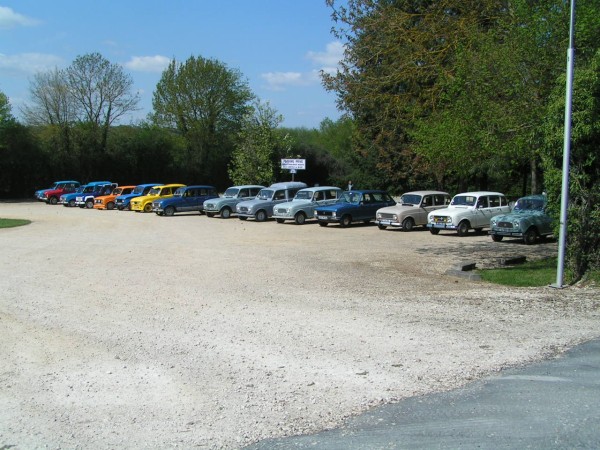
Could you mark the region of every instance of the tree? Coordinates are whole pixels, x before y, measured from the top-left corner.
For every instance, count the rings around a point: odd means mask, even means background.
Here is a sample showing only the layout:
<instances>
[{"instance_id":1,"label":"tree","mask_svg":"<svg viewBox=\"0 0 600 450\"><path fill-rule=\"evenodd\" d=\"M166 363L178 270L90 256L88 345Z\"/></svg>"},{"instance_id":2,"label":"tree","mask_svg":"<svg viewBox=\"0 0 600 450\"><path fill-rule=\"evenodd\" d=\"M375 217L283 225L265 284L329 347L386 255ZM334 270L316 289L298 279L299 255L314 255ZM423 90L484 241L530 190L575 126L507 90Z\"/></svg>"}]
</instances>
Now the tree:
<instances>
[{"instance_id":1,"label":"tree","mask_svg":"<svg viewBox=\"0 0 600 450\"><path fill-rule=\"evenodd\" d=\"M229 168L229 175L234 184L261 184L268 185L274 183L278 156L289 156L291 145L289 135L279 133L277 127L283 121L283 117L267 103L262 103L257 101L251 110L247 112L242 121L242 127L239 132L235 150L234 150Z\"/></svg>"},{"instance_id":2,"label":"tree","mask_svg":"<svg viewBox=\"0 0 600 450\"><path fill-rule=\"evenodd\" d=\"M598 150L600 143L600 50L597 50L594 58L575 71L571 138L569 199L566 261L572 275L571 281L578 281L591 269L600 269L600 185L600 156ZM558 219L561 197L562 175L562 158L564 131L565 91L565 76L560 76L550 98L545 126L545 147L543 153L546 183L551 211L554 217ZM556 230L558 235L558 220L556 220Z\"/></svg>"},{"instance_id":3,"label":"tree","mask_svg":"<svg viewBox=\"0 0 600 450\"><path fill-rule=\"evenodd\" d=\"M225 64L217 60L191 56L183 65L173 60L163 73L154 93L153 100L154 113L151 117L155 124L175 130L187 140L187 151L180 156L181 167L186 169L189 177L200 177L207 182L223 182L226 169L233 147L233 138L239 130L242 119L248 111L248 104L254 97L246 81L238 70L228 68Z\"/></svg>"},{"instance_id":4,"label":"tree","mask_svg":"<svg viewBox=\"0 0 600 450\"><path fill-rule=\"evenodd\" d=\"M0 124L5 124L14 120L11 110L12 110L8 97L0 90Z\"/></svg>"}]
</instances>

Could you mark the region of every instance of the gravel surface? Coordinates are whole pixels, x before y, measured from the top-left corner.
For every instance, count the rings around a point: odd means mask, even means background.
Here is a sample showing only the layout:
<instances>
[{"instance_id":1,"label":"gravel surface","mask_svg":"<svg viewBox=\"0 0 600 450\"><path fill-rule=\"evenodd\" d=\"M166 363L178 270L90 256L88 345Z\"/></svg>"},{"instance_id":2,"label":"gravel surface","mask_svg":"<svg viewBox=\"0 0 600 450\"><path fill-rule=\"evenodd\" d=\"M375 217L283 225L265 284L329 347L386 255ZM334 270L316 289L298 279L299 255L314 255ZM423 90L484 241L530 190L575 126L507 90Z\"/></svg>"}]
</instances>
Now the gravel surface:
<instances>
[{"instance_id":1,"label":"gravel surface","mask_svg":"<svg viewBox=\"0 0 600 450\"><path fill-rule=\"evenodd\" d=\"M566 289L501 287L446 275L446 271L460 261L473 260L480 267L493 266L499 258L525 254L530 259L556 254L556 242L528 246L509 241L494 244L488 236L472 234L464 238L442 232L438 237L420 229L409 233L362 225L350 227L261 223L193 215L158 217L153 214L89 210L25 202L0 204L0 218L30 218L32 225L0 230L0 411L0 448L238 448L265 438L312 432L338 426L344 419L379 404L460 386L496 370L554 356L572 345L600 336L600 290L586 285Z\"/></svg>"}]
</instances>

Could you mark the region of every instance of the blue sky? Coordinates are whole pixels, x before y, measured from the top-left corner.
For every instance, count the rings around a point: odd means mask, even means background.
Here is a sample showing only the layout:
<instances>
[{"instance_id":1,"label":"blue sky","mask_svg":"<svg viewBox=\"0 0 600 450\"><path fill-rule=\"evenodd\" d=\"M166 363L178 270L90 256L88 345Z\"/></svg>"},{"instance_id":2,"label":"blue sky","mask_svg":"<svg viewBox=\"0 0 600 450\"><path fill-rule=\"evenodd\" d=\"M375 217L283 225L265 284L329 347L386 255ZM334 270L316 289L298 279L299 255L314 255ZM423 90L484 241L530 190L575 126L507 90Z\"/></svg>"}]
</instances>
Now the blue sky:
<instances>
[{"instance_id":1,"label":"blue sky","mask_svg":"<svg viewBox=\"0 0 600 450\"><path fill-rule=\"evenodd\" d=\"M343 47L330 32L332 25L329 9L323 0L129 0L101 2L81 0L0 0L0 90L9 97L15 115L19 117L19 106L29 101L29 81L35 72L67 67L79 55L97 52L113 63L121 64L134 80L134 89L140 93L142 109L121 122L135 122L151 111L152 94L163 70L172 58L182 62L192 55L218 59L229 67L240 70L255 94L263 101L268 101L284 118L283 126L316 128L324 118L337 119L340 115L336 108L334 94L325 91L318 76L319 69L334 70L343 53Z\"/></svg>"}]
</instances>

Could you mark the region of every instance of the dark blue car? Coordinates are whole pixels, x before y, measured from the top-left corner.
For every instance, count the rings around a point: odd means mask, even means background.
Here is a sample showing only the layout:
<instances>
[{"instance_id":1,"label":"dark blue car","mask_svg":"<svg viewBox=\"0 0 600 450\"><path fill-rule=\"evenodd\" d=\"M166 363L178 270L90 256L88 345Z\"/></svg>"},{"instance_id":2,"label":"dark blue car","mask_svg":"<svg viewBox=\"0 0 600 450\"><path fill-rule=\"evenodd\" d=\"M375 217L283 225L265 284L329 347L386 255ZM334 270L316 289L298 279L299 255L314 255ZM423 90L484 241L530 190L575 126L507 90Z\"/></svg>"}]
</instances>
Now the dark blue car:
<instances>
[{"instance_id":1,"label":"dark blue car","mask_svg":"<svg viewBox=\"0 0 600 450\"><path fill-rule=\"evenodd\" d=\"M137 185L134 189L130 194L120 195L115 198L115 205L118 210L130 210L130 203L132 199L138 197L147 195L150 190L155 186L160 186L165 183L147 183L143 184Z\"/></svg>"},{"instance_id":2,"label":"dark blue car","mask_svg":"<svg viewBox=\"0 0 600 450\"><path fill-rule=\"evenodd\" d=\"M320 226L326 226L330 223L339 223L341 227L347 227L353 222L361 221L367 223L375 219L377 210L383 207L396 205L396 203L386 191L378 190L354 190L343 192L337 202L331 205L319 207L315 209L315 216Z\"/></svg>"},{"instance_id":3,"label":"dark blue car","mask_svg":"<svg viewBox=\"0 0 600 450\"><path fill-rule=\"evenodd\" d=\"M199 185L192 185L178 188L172 197L158 199L152 202L152 211L158 215L171 216L176 213L181 212L198 212L202 213L204 201L219 197L215 186Z\"/></svg>"}]
</instances>

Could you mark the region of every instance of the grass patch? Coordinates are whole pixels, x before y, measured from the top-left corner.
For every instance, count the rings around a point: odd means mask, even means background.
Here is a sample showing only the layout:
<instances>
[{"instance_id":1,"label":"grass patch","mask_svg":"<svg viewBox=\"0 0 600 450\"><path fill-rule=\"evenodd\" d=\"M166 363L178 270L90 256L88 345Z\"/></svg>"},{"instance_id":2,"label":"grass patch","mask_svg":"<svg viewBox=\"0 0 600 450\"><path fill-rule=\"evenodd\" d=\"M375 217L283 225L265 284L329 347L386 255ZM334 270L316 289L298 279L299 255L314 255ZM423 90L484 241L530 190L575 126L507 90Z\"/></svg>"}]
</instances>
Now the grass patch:
<instances>
[{"instance_id":1,"label":"grass patch","mask_svg":"<svg viewBox=\"0 0 600 450\"><path fill-rule=\"evenodd\" d=\"M30 220L20 219L12 219L0 218L0 228L8 228L21 226L30 224L31 222Z\"/></svg>"},{"instance_id":2,"label":"grass patch","mask_svg":"<svg viewBox=\"0 0 600 450\"><path fill-rule=\"evenodd\" d=\"M557 264L557 258L549 258L531 262L527 262L521 265L498 269L487 269L479 271L482 280L493 283L510 286L523 287L533 287L546 286L556 282Z\"/></svg>"}]
</instances>

